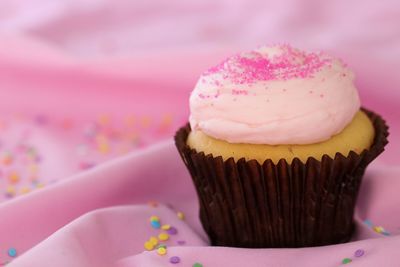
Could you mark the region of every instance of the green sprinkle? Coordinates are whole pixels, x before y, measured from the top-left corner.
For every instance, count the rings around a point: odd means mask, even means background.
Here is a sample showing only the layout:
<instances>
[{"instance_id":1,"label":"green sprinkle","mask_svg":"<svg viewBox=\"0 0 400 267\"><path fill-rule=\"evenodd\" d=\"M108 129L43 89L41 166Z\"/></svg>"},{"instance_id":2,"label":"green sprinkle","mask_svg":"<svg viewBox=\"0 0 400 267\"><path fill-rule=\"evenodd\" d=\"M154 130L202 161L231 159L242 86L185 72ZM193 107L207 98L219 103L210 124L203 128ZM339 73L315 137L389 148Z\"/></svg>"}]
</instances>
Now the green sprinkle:
<instances>
[{"instance_id":1,"label":"green sprinkle","mask_svg":"<svg viewBox=\"0 0 400 267\"><path fill-rule=\"evenodd\" d=\"M342 260L342 264L347 264L353 261L349 258L345 258Z\"/></svg>"},{"instance_id":2,"label":"green sprinkle","mask_svg":"<svg viewBox=\"0 0 400 267\"><path fill-rule=\"evenodd\" d=\"M198 262L194 263L192 267L202 267L204 266L200 263L196 263Z\"/></svg>"}]
</instances>

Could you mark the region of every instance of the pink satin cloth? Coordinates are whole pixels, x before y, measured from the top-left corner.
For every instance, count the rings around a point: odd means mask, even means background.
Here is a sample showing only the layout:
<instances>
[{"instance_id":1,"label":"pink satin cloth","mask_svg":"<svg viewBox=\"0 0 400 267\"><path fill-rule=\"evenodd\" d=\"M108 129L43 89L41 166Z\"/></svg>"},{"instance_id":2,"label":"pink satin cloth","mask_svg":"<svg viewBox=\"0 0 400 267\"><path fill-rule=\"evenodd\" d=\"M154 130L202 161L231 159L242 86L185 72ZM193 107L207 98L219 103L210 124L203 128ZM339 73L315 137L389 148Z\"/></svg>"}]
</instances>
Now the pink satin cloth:
<instances>
[{"instance_id":1,"label":"pink satin cloth","mask_svg":"<svg viewBox=\"0 0 400 267\"><path fill-rule=\"evenodd\" d=\"M400 68L400 10L397 1L336 1L332 3L316 1L281 1L272 3L243 1L119 1L52 1L48 0L20 1L13 0L0 2L0 266L79 266L192 266L196 263L208 266L341 266L347 261L349 266L400 266L398 251L400 244L400 152L400 76L397 72ZM288 42L302 49L324 49L344 59L354 70L363 105L383 116L390 126L389 144L383 154L367 169L356 208L356 231L351 242L333 246L293 249L247 249L210 246L198 218L198 204L193 184L173 144L172 137L176 129L187 121L189 94L201 72L230 54L262 44ZM144 244L152 236L157 236L163 230L151 228L149 217L157 215L163 224L169 224L178 230L165 243L168 254L161 256L155 251L145 251ZM174 264L169 261L174 256L179 257L181 263ZM184 212L184 219L179 219L176 212Z\"/></svg>"}]
</instances>

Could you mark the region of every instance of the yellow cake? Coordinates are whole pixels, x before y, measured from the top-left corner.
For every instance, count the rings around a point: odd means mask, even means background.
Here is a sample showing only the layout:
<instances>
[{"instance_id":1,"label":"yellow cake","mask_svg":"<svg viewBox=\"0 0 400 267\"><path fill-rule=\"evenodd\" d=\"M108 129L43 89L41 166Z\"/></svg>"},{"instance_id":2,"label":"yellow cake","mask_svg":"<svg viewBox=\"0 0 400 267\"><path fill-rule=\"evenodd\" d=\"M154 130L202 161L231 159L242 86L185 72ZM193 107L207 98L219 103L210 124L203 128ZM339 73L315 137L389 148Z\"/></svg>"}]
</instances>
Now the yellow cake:
<instances>
[{"instance_id":1,"label":"yellow cake","mask_svg":"<svg viewBox=\"0 0 400 267\"><path fill-rule=\"evenodd\" d=\"M271 159L275 164L282 158L290 163L296 157L305 162L310 157L320 160L323 155L326 154L333 158L338 151L346 157L351 150L359 154L365 149L369 148L373 142L374 138L374 128L369 118L363 111L357 112L352 121L342 132L323 142L313 144L299 145L277 145L255 144L231 143L208 136L201 131L193 131L188 135L187 144L197 151L207 154L211 154L215 157L222 156L224 160L233 157L236 161L242 158L247 160L256 159L259 163L263 163L267 159Z\"/></svg>"}]
</instances>

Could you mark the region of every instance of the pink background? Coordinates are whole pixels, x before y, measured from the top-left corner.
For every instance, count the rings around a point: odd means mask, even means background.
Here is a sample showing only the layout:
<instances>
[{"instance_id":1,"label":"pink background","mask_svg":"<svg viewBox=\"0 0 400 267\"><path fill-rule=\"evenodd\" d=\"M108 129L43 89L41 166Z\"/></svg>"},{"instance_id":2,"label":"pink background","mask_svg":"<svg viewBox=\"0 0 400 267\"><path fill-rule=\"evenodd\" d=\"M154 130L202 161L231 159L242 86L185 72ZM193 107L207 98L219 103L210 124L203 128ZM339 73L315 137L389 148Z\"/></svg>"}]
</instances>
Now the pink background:
<instances>
[{"instance_id":1,"label":"pink background","mask_svg":"<svg viewBox=\"0 0 400 267\"><path fill-rule=\"evenodd\" d=\"M343 258L351 258L353 266L400 266L396 250L400 243L399 189L400 111L397 107L400 103L400 7L396 1L335 1L331 3L311 0L270 2L266 1L110 1L92 0L84 1L14 0L0 3L0 266L11 261L11 266L170 266L169 257L180 256L180 266L191 266L195 261L207 266L339 266ZM210 247L198 220L198 204L191 181L173 146L172 137L176 129L188 119L188 95L200 73L226 56L258 45L286 41L300 48L325 50L344 59L354 69L363 105L381 114L390 124L390 142L384 154L368 169L357 206L357 232L353 238L360 241L335 246L301 249L270 249L256 250ZM158 214L163 222L169 223L179 230L167 243L168 254L160 257L155 251L143 253L143 242L160 231L150 228L148 217ZM386 229L390 236L377 233L361 221L367 220ZM365 255L359 258L352 256L356 249L365 249ZM176 210L185 211L185 221L177 219ZM18 257L10 257L7 253L10 248L16 248ZM155 208L145 203L153 199L161 203ZM184 246L177 244L178 240L187 241Z\"/></svg>"}]
</instances>

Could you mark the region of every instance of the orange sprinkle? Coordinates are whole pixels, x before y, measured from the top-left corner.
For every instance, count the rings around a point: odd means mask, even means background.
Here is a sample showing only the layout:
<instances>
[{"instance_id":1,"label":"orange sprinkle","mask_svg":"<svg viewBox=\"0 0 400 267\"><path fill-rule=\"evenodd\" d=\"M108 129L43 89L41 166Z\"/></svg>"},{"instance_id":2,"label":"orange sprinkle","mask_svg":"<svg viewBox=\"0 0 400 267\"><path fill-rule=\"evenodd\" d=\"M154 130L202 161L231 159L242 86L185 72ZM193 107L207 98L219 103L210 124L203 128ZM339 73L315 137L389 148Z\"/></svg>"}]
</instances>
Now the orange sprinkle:
<instances>
[{"instance_id":1,"label":"orange sprinkle","mask_svg":"<svg viewBox=\"0 0 400 267\"><path fill-rule=\"evenodd\" d=\"M14 171L10 173L8 177L9 181L13 184L15 184L19 182L20 180L20 176Z\"/></svg>"}]
</instances>

